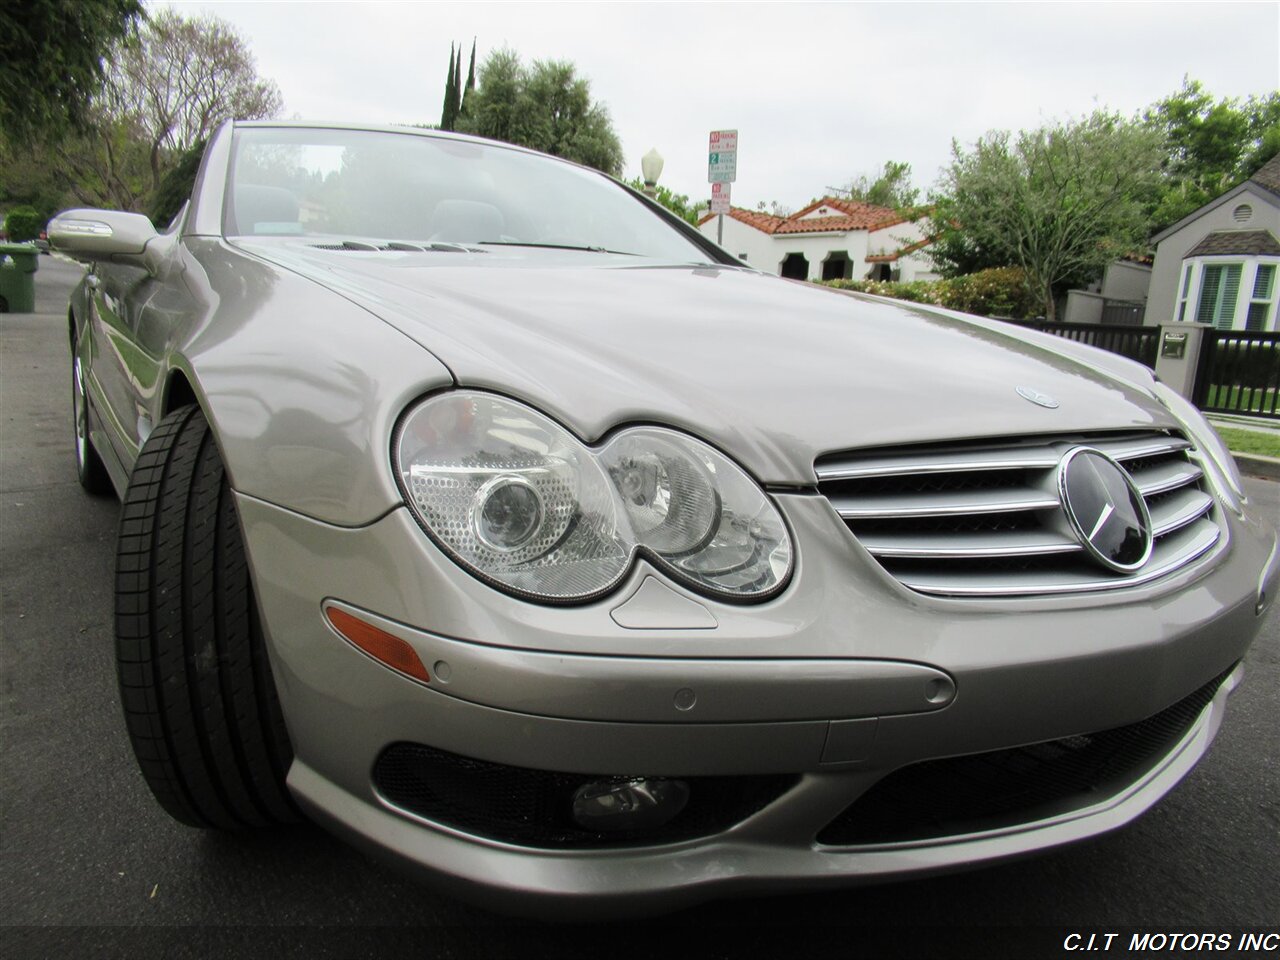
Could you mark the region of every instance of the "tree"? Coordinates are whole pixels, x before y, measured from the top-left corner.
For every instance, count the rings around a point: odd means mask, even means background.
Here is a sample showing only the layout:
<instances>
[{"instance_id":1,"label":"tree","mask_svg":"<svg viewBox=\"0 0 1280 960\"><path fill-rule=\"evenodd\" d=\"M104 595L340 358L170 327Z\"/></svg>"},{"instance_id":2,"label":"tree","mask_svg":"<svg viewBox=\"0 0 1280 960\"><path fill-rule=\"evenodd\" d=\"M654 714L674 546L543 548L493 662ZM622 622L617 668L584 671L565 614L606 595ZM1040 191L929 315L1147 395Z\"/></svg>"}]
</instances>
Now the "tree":
<instances>
[{"instance_id":1,"label":"tree","mask_svg":"<svg viewBox=\"0 0 1280 960\"><path fill-rule=\"evenodd\" d=\"M943 194L937 198L933 221L945 240L931 251L934 261L950 276L969 271L973 266L950 258L946 236L962 233L961 250L981 253L988 261L981 266L1016 265L1024 270L1029 290L1039 299L1047 318L1054 319L1054 291L1070 283L1091 280L1110 261L1140 245L1147 238L1151 204L1160 184L1160 137L1148 127L1100 111L1080 120L1054 124L1014 135L1006 131L991 132L967 150L953 143L953 159L942 180Z\"/></svg>"},{"instance_id":2,"label":"tree","mask_svg":"<svg viewBox=\"0 0 1280 960\"><path fill-rule=\"evenodd\" d=\"M439 129L448 131L453 130L456 117L453 107L455 91L453 84L455 69L455 54L453 45L451 44L449 61L446 78Z\"/></svg>"},{"instance_id":3,"label":"tree","mask_svg":"<svg viewBox=\"0 0 1280 960\"><path fill-rule=\"evenodd\" d=\"M1179 91L1153 104L1144 114L1144 122L1162 137L1166 151L1165 182L1153 211L1155 229L1170 225L1246 179L1280 150L1280 93L1273 92L1261 97L1252 96L1243 102L1230 98L1215 101L1199 82L1187 78Z\"/></svg>"},{"instance_id":4,"label":"tree","mask_svg":"<svg viewBox=\"0 0 1280 960\"><path fill-rule=\"evenodd\" d=\"M878 174L862 174L856 177L845 187L827 189L850 200L872 204L898 210L917 207L920 191L911 184L912 172L910 163L888 160Z\"/></svg>"},{"instance_id":5,"label":"tree","mask_svg":"<svg viewBox=\"0 0 1280 960\"><path fill-rule=\"evenodd\" d=\"M146 195L152 190L153 178L149 148L144 133L128 118L100 120L89 134L67 140L59 145L50 161L50 167L69 188L77 203L89 206L136 211L144 207Z\"/></svg>"},{"instance_id":6,"label":"tree","mask_svg":"<svg viewBox=\"0 0 1280 960\"><path fill-rule=\"evenodd\" d=\"M172 167L164 174L159 188L151 199L148 214L153 223L162 228L173 219L192 194L195 180L206 146L206 141L202 140L182 153Z\"/></svg>"},{"instance_id":7,"label":"tree","mask_svg":"<svg viewBox=\"0 0 1280 960\"><path fill-rule=\"evenodd\" d=\"M20 148L0 143L0 168L6 172L0 183L0 204L16 201L28 203L40 210L46 219L59 210L76 205L131 210L141 210L151 182L147 150L134 126L126 121L114 121L99 117L89 132L78 134L68 132L55 141L38 140Z\"/></svg>"},{"instance_id":8,"label":"tree","mask_svg":"<svg viewBox=\"0 0 1280 960\"><path fill-rule=\"evenodd\" d=\"M51 174L45 158L28 147L17 148L0 137L0 170L3 174L0 178L0 210L20 205L29 205L41 212L46 220L56 212L74 204L65 185Z\"/></svg>"},{"instance_id":9,"label":"tree","mask_svg":"<svg viewBox=\"0 0 1280 960\"><path fill-rule=\"evenodd\" d=\"M0 135L14 146L29 146L33 141L55 139L70 131L83 131L90 126L91 104L106 78L103 63L112 46L130 34L145 15L140 0L26 0L21 3L0 5Z\"/></svg>"},{"instance_id":10,"label":"tree","mask_svg":"<svg viewBox=\"0 0 1280 960\"><path fill-rule=\"evenodd\" d=\"M469 111L470 99L474 92L476 87L476 42L473 38L473 46L471 52L467 79L465 87L462 93L461 104L461 112L466 115Z\"/></svg>"},{"instance_id":11,"label":"tree","mask_svg":"<svg viewBox=\"0 0 1280 960\"><path fill-rule=\"evenodd\" d=\"M589 80L577 76L574 66L566 61L535 61L530 68L523 65L514 51L504 50L492 52L480 69L478 86L471 99L472 115L464 117L459 129L485 137L518 144L588 165L617 177L622 167L622 149L605 105L591 100Z\"/></svg>"},{"instance_id":12,"label":"tree","mask_svg":"<svg viewBox=\"0 0 1280 960\"><path fill-rule=\"evenodd\" d=\"M769 201L758 201L757 206L757 210L762 213L766 213L772 216L780 218L785 218L791 215L794 211L789 205L781 204L775 200Z\"/></svg>"},{"instance_id":13,"label":"tree","mask_svg":"<svg viewBox=\"0 0 1280 960\"><path fill-rule=\"evenodd\" d=\"M657 185L654 199L661 205L692 225L696 226L698 221L709 205L707 201L692 203L687 195L677 194L665 186ZM626 182L626 185L640 192L644 191L644 182L640 176Z\"/></svg>"},{"instance_id":14,"label":"tree","mask_svg":"<svg viewBox=\"0 0 1280 960\"><path fill-rule=\"evenodd\" d=\"M4 230L10 242L23 243L36 239L39 233L43 228L46 221L35 208L28 205L12 208L5 217L3 222Z\"/></svg>"},{"instance_id":15,"label":"tree","mask_svg":"<svg viewBox=\"0 0 1280 960\"><path fill-rule=\"evenodd\" d=\"M168 9L156 12L136 39L126 40L119 49L105 91L103 110L109 120L131 123L147 147L151 178L150 190L157 190L170 159L210 136L219 124L230 118L253 119L275 116L282 108L281 94L275 82L258 77L253 57L244 39L226 22L211 16L188 18Z\"/></svg>"},{"instance_id":16,"label":"tree","mask_svg":"<svg viewBox=\"0 0 1280 960\"><path fill-rule=\"evenodd\" d=\"M0 161L6 174L0 183L0 201L26 201L48 215L72 204L140 211L161 198L163 177L194 145L205 140L220 121L232 116L252 118L275 114L281 106L276 85L258 78L245 43L225 23L211 19L189 20L165 10L146 23L137 37L119 42L113 50L106 81L90 102L83 132L70 131L57 138L36 138L21 147L0 140Z\"/></svg>"},{"instance_id":17,"label":"tree","mask_svg":"<svg viewBox=\"0 0 1280 960\"><path fill-rule=\"evenodd\" d=\"M1264 98L1248 98L1246 109L1250 122L1249 145L1238 168L1245 178L1249 177L1280 152L1280 93L1273 92Z\"/></svg>"},{"instance_id":18,"label":"tree","mask_svg":"<svg viewBox=\"0 0 1280 960\"><path fill-rule=\"evenodd\" d=\"M504 49L491 53L481 68L478 88L472 99L472 112L465 124L468 132L507 142L521 143L527 135L522 126L520 111L524 94L524 71L515 52Z\"/></svg>"},{"instance_id":19,"label":"tree","mask_svg":"<svg viewBox=\"0 0 1280 960\"><path fill-rule=\"evenodd\" d=\"M451 114L455 129L462 111L462 97L460 68L461 64L461 47L459 47L458 54L454 62L454 67L451 82Z\"/></svg>"},{"instance_id":20,"label":"tree","mask_svg":"<svg viewBox=\"0 0 1280 960\"><path fill-rule=\"evenodd\" d=\"M475 89L476 83L475 73L476 45L474 39L468 75L464 86L461 77L461 68L462 46L458 46L456 53L452 44L443 100L441 121L438 129L450 131L460 129L461 118L469 112L471 104L471 95Z\"/></svg>"}]
</instances>

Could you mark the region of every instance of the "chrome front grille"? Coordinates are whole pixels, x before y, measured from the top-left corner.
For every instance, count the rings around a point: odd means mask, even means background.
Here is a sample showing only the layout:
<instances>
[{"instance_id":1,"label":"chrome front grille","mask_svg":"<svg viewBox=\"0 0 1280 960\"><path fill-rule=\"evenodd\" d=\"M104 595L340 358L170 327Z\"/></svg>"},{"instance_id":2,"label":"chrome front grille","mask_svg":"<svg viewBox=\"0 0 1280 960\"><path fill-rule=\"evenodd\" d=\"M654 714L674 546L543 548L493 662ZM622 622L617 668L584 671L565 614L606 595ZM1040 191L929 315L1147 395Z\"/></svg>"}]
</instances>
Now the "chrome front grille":
<instances>
[{"instance_id":1,"label":"chrome front grille","mask_svg":"<svg viewBox=\"0 0 1280 960\"><path fill-rule=\"evenodd\" d=\"M1187 455L1193 445L1175 434L1149 433L1099 437L1055 437L1000 444L925 447L823 457L816 465L820 489L864 548L896 579L918 592L948 596L1025 596L1124 588L1157 579L1203 555L1217 543L1221 532L1213 516L1214 500L1205 489L1201 468ZM1076 445L1098 449L1120 463L1130 474L1148 506L1155 540L1150 560L1134 573L1118 574L1092 562L1064 515L1057 488L1057 467L1064 454Z\"/></svg>"}]
</instances>

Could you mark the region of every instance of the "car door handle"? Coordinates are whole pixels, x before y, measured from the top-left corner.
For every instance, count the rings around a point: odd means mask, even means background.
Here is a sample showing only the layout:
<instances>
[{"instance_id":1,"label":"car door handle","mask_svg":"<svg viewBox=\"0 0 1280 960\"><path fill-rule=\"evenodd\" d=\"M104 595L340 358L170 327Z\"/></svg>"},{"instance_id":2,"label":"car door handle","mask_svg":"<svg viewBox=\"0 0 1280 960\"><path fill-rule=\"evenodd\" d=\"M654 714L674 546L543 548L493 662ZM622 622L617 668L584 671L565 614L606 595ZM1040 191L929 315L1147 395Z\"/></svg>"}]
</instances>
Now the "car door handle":
<instances>
[{"instance_id":1,"label":"car door handle","mask_svg":"<svg viewBox=\"0 0 1280 960\"><path fill-rule=\"evenodd\" d=\"M97 289L100 285L100 279L94 274L90 273L85 276L86 286L91 289Z\"/></svg>"}]
</instances>

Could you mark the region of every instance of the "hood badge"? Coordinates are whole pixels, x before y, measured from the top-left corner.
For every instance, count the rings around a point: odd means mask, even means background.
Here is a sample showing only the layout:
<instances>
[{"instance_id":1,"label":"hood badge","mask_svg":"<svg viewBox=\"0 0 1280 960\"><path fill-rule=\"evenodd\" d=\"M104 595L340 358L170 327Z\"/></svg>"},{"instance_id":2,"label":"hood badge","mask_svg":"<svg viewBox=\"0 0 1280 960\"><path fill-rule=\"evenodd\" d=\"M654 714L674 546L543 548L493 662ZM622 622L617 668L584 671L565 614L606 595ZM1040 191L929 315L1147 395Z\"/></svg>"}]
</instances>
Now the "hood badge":
<instances>
[{"instance_id":1,"label":"hood badge","mask_svg":"<svg viewBox=\"0 0 1280 960\"><path fill-rule=\"evenodd\" d=\"M1059 407L1059 401L1050 395L1026 386L1018 386L1014 389L1018 395L1031 402L1048 409L1055 409Z\"/></svg>"}]
</instances>

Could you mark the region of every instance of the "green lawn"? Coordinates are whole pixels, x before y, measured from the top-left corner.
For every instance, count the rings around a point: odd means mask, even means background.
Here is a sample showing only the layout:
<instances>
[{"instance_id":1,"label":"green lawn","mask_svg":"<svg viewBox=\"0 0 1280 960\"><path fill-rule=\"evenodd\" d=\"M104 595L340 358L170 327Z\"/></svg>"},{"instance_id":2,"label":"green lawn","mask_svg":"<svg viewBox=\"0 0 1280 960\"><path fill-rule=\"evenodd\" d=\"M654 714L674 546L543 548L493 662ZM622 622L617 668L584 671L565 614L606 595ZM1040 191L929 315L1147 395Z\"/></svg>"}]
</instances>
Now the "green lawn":
<instances>
[{"instance_id":1,"label":"green lawn","mask_svg":"<svg viewBox=\"0 0 1280 960\"><path fill-rule=\"evenodd\" d=\"M1237 453L1255 454L1280 458L1280 434L1263 433L1251 430L1216 427L1217 431L1230 450Z\"/></svg>"},{"instance_id":2,"label":"green lawn","mask_svg":"<svg viewBox=\"0 0 1280 960\"><path fill-rule=\"evenodd\" d=\"M1208 389L1205 406L1215 409L1237 412L1242 414L1268 412L1276 409L1275 388L1261 389L1243 389L1238 386L1228 387L1211 383Z\"/></svg>"}]
</instances>

